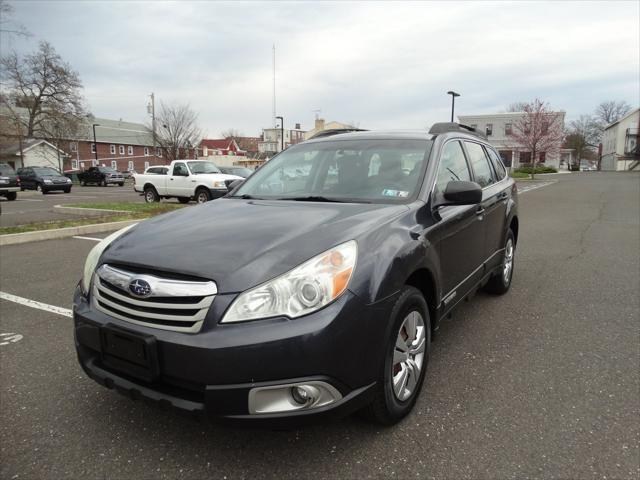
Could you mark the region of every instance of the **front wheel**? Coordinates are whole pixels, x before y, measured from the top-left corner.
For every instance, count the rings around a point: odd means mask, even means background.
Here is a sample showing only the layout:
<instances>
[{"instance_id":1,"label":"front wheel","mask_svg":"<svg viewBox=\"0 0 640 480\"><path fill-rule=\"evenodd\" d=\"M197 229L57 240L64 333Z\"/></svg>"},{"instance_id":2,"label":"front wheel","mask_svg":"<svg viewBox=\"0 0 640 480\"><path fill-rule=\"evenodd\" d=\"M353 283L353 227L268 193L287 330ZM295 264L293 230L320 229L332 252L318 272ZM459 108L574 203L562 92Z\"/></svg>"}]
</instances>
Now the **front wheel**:
<instances>
[{"instance_id":1,"label":"front wheel","mask_svg":"<svg viewBox=\"0 0 640 480\"><path fill-rule=\"evenodd\" d=\"M500 295L506 293L509 289L512 281L514 265L515 249L515 238L511 229L509 229L506 236L504 249L503 260L500 268L490 279L484 288L487 292Z\"/></svg>"},{"instance_id":2,"label":"front wheel","mask_svg":"<svg viewBox=\"0 0 640 480\"><path fill-rule=\"evenodd\" d=\"M6 197L8 201L12 201L16 200L17 196L17 192L8 192L6 196Z\"/></svg>"},{"instance_id":3,"label":"front wheel","mask_svg":"<svg viewBox=\"0 0 640 480\"><path fill-rule=\"evenodd\" d=\"M160 198L155 188L151 187L147 187L144 191L144 197L146 202L148 203L159 202Z\"/></svg>"},{"instance_id":4,"label":"front wheel","mask_svg":"<svg viewBox=\"0 0 640 480\"><path fill-rule=\"evenodd\" d=\"M71 191L71 187L67 188L65 188L64 191L64 193L70 193Z\"/></svg>"},{"instance_id":5,"label":"front wheel","mask_svg":"<svg viewBox=\"0 0 640 480\"><path fill-rule=\"evenodd\" d=\"M392 310L391 317L393 324L387 343L383 368L378 377L376 397L364 412L369 419L385 425L392 425L398 422L412 410L419 395L424 380L430 349L431 336L429 311L424 297L418 289L406 285L402 290Z\"/></svg>"},{"instance_id":6,"label":"front wheel","mask_svg":"<svg viewBox=\"0 0 640 480\"><path fill-rule=\"evenodd\" d=\"M121 187L125 186L124 185L124 182L122 182L117 184Z\"/></svg>"},{"instance_id":7,"label":"front wheel","mask_svg":"<svg viewBox=\"0 0 640 480\"><path fill-rule=\"evenodd\" d=\"M204 188L201 188L196 191L195 199L196 197L196 202L200 204L205 203L211 200L211 196L210 191Z\"/></svg>"},{"instance_id":8,"label":"front wheel","mask_svg":"<svg viewBox=\"0 0 640 480\"><path fill-rule=\"evenodd\" d=\"M108 185L106 181L106 179L103 179L100 185L103 187L107 187Z\"/></svg>"}]
</instances>

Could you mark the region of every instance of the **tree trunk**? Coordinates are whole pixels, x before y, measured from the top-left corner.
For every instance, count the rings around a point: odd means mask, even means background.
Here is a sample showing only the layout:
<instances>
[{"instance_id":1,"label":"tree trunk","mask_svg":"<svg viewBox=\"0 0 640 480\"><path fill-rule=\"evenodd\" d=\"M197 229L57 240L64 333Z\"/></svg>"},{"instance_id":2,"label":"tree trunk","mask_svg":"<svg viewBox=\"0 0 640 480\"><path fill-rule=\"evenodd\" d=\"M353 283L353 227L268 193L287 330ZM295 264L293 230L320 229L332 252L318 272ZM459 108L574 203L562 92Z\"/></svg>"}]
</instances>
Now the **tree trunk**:
<instances>
[{"instance_id":1,"label":"tree trunk","mask_svg":"<svg viewBox=\"0 0 640 480\"><path fill-rule=\"evenodd\" d=\"M535 178L536 160L536 152L534 148L532 151L532 166L531 179L534 180Z\"/></svg>"}]
</instances>

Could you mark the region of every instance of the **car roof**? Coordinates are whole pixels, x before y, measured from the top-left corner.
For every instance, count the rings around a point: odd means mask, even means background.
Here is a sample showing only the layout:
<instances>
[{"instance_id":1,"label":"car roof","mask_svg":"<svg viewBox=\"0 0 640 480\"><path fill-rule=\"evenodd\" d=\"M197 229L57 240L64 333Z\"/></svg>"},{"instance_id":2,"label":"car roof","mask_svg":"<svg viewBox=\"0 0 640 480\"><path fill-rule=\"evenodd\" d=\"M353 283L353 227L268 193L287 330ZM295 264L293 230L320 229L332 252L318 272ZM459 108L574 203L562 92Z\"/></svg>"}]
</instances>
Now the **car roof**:
<instances>
[{"instance_id":1,"label":"car roof","mask_svg":"<svg viewBox=\"0 0 640 480\"><path fill-rule=\"evenodd\" d=\"M429 140L435 137L424 130L368 130L366 131L352 131L344 133L336 133L332 135L319 137L308 140L304 143L329 142L336 140L362 140L385 139L404 139Z\"/></svg>"}]
</instances>

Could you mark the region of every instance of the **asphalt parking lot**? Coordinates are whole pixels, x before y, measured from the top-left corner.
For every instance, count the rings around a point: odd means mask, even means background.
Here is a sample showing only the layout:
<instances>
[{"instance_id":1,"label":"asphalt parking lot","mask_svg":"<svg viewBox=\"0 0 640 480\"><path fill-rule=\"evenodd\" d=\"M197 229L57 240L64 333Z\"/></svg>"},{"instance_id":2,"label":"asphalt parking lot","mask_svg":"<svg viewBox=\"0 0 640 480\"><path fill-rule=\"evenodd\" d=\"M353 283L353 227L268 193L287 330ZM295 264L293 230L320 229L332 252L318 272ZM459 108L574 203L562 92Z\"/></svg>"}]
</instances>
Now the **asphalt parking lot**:
<instances>
[{"instance_id":1,"label":"asphalt parking lot","mask_svg":"<svg viewBox=\"0 0 640 480\"><path fill-rule=\"evenodd\" d=\"M0 291L46 306L0 298L0 478L444 478L459 479L530 478L640 478L640 174L595 172L556 176L553 182L520 195L520 232L513 285L507 296L496 297L480 293L444 323L435 340L424 390L413 413L395 428L380 428L353 417L337 422L287 431L253 430L202 424L180 415L125 398L86 379L75 358L71 320L66 313L86 256L96 240L75 238L6 246L0 250ZM100 191L97 187L79 187L74 193ZM46 309L48 305L62 308L56 313Z\"/></svg>"}]
</instances>

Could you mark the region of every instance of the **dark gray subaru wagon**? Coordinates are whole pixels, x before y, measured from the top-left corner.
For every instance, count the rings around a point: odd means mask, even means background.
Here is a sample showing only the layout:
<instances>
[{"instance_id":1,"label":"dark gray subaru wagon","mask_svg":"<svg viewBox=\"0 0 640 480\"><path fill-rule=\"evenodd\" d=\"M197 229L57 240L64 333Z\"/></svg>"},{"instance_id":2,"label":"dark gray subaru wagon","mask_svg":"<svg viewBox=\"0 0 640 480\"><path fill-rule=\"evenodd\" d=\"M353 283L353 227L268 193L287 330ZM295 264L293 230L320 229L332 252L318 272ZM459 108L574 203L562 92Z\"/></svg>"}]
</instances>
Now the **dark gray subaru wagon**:
<instances>
[{"instance_id":1,"label":"dark gray subaru wagon","mask_svg":"<svg viewBox=\"0 0 640 480\"><path fill-rule=\"evenodd\" d=\"M91 250L74 297L75 342L81 366L94 381L136 398L144 398L216 419L276 423L345 415L361 409L378 422L392 425L410 412L417 399L424 380L433 332L458 303L479 287L500 295L510 288L519 226L516 187L493 147L471 128L445 122L426 132L356 132L328 135L293 146L276 156L224 198L155 217L110 235Z\"/></svg>"}]
</instances>

